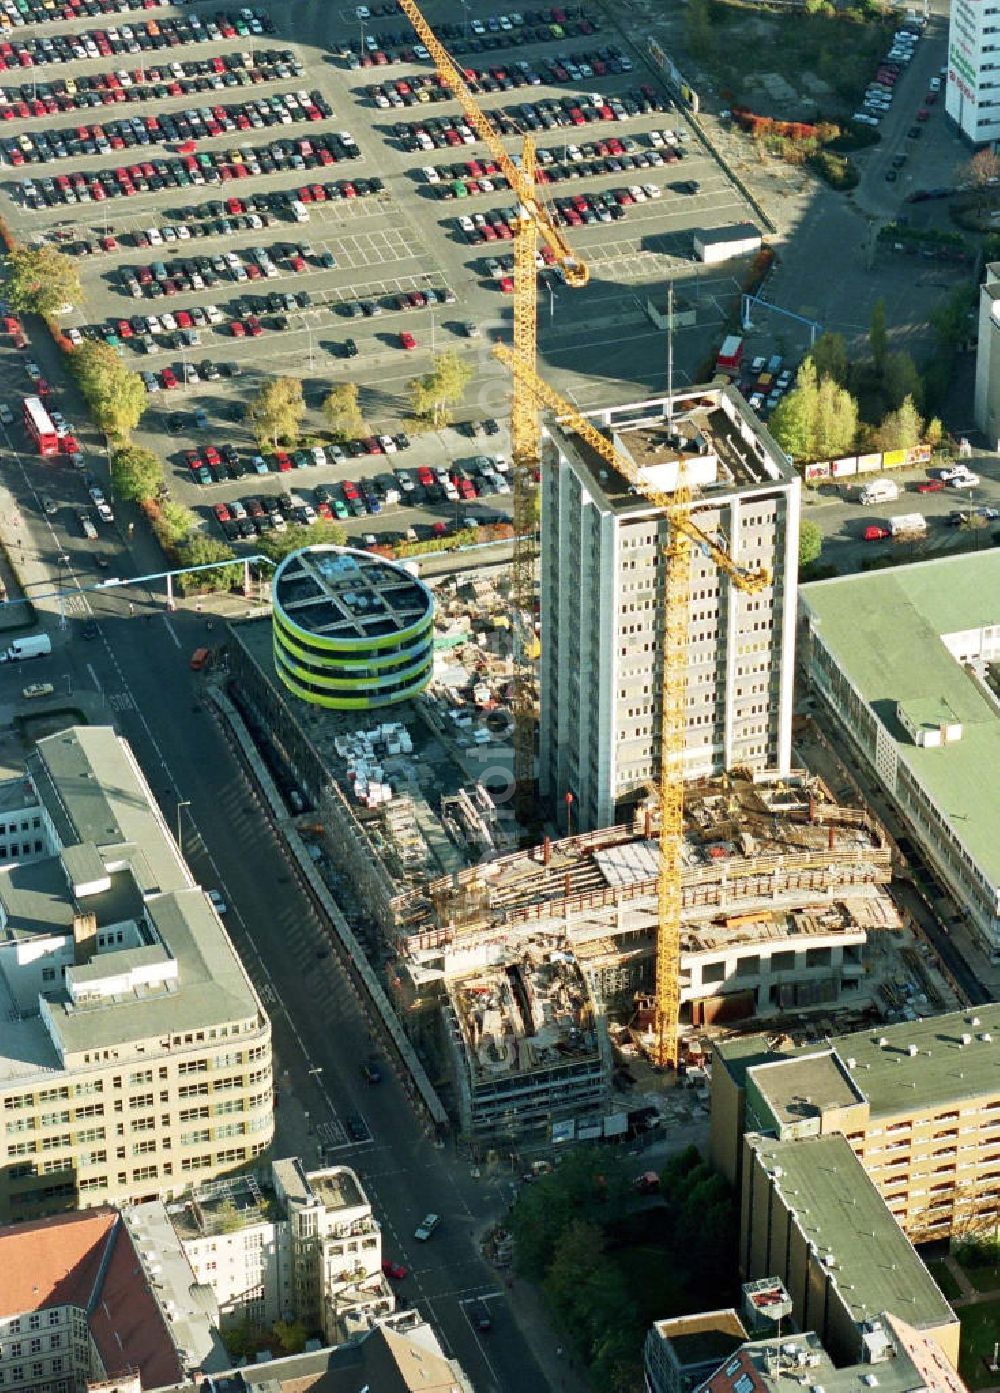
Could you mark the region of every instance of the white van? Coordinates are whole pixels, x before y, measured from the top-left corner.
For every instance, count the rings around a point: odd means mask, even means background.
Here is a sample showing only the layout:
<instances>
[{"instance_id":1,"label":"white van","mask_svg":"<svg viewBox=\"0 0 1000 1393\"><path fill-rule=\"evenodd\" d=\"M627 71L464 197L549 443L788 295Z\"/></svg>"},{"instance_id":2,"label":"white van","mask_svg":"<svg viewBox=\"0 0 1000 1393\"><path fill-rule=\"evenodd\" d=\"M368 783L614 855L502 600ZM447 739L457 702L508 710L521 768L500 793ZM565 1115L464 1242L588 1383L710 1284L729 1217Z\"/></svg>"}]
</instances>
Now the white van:
<instances>
[{"instance_id":1,"label":"white van","mask_svg":"<svg viewBox=\"0 0 1000 1393\"><path fill-rule=\"evenodd\" d=\"M875 479L862 487L859 497L859 502L864 506L869 506L880 503L897 501L899 494L899 487L894 481L887 479Z\"/></svg>"},{"instance_id":2,"label":"white van","mask_svg":"<svg viewBox=\"0 0 1000 1393\"><path fill-rule=\"evenodd\" d=\"M305 205L299 200L293 200L291 206L293 215L296 222L301 223L309 222L309 213Z\"/></svg>"}]
</instances>

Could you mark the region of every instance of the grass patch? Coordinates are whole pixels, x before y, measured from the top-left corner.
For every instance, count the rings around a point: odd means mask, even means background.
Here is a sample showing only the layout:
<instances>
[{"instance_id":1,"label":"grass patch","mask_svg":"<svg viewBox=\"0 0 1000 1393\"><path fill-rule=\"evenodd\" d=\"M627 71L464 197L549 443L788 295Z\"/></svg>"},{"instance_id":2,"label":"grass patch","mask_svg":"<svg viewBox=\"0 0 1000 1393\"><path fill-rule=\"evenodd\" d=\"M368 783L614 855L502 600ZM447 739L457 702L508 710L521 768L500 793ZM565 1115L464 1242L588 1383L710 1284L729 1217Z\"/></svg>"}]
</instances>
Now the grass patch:
<instances>
[{"instance_id":1,"label":"grass patch","mask_svg":"<svg viewBox=\"0 0 1000 1393\"><path fill-rule=\"evenodd\" d=\"M956 1259L970 1282L978 1292L1000 1291L1000 1251L995 1244L986 1245L968 1244L958 1248L955 1254Z\"/></svg>"},{"instance_id":2,"label":"grass patch","mask_svg":"<svg viewBox=\"0 0 1000 1393\"><path fill-rule=\"evenodd\" d=\"M965 1307L960 1309L961 1341L959 1371L970 1390L974 1390L994 1386L1000 1381L1000 1375L990 1370L987 1361L992 1361L994 1346L1000 1333L1000 1296L996 1300Z\"/></svg>"},{"instance_id":3,"label":"grass patch","mask_svg":"<svg viewBox=\"0 0 1000 1393\"><path fill-rule=\"evenodd\" d=\"M962 1290L956 1278L944 1260L938 1260L927 1263L928 1269L940 1289L947 1300L954 1301L962 1296Z\"/></svg>"},{"instance_id":4,"label":"grass patch","mask_svg":"<svg viewBox=\"0 0 1000 1393\"><path fill-rule=\"evenodd\" d=\"M708 6L708 23L690 29L686 38L696 62L714 76L722 89L731 92L733 101L754 100L759 110L763 104L758 79L762 70L779 74L796 90L809 97L809 89L800 85L803 72L811 72L828 86L833 106L852 106L867 83L878 59L884 55L893 24L864 20L854 11L838 11L835 15L809 14L801 12L771 14L733 0L711 0ZM782 110L773 113L786 117L792 113Z\"/></svg>"}]
</instances>

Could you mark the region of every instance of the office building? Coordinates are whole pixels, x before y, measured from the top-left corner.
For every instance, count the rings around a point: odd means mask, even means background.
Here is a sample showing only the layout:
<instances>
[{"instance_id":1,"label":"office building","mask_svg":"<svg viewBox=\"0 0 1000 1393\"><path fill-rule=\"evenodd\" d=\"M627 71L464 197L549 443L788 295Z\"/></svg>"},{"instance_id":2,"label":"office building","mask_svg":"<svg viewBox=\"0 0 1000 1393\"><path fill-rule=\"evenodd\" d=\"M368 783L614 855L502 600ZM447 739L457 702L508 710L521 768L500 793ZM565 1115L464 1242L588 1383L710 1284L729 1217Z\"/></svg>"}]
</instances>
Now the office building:
<instances>
[{"instance_id":1,"label":"office building","mask_svg":"<svg viewBox=\"0 0 1000 1393\"><path fill-rule=\"evenodd\" d=\"M786 775L790 766L800 481L777 446L734 388L710 386L674 396L671 416L662 397L588 415L652 486L670 493L681 474L695 492L692 516L704 533L723 540L734 560L747 568L768 568L774 585L758 595L743 594L697 546L691 552L688 631L686 777L694 779L741 767L763 774ZM642 497L583 440L550 421L543 451L541 546L540 787L559 808L571 794L573 826L584 832L616 821L658 773L661 661L665 574L666 511Z\"/></svg>"},{"instance_id":2,"label":"office building","mask_svg":"<svg viewBox=\"0 0 1000 1393\"><path fill-rule=\"evenodd\" d=\"M24 1220L61 1210L179 1194L192 1185L245 1167L267 1150L273 1131L270 1024L214 908L185 865L131 750L110 728L65 729L38 742L23 776L0 787L2 832L0 879L0 1096L5 1124L0 1141L0 1220Z\"/></svg>"},{"instance_id":3,"label":"office building","mask_svg":"<svg viewBox=\"0 0 1000 1393\"><path fill-rule=\"evenodd\" d=\"M274 667L285 688L305 701L328 708L359 711L387 707L417 696L429 683L433 664L433 596L427 587L405 567L363 551L319 545L291 553L279 565L272 580Z\"/></svg>"},{"instance_id":4,"label":"office building","mask_svg":"<svg viewBox=\"0 0 1000 1393\"><path fill-rule=\"evenodd\" d=\"M871 1322L880 1312L905 1313L906 1322L937 1342L946 1359L957 1369L960 1331L958 1320L843 1135L796 1137L786 1142L751 1133L745 1138L740 1220L740 1268L747 1279L775 1274L788 1291L798 1329L814 1330L836 1366L863 1363L872 1337Z\"/></svg>"},{"instance_id":5,"label":"office building","mask_svg":"<svg viewBox=\"0 0 1000 1393\"><path fill-rule=\"evenodd\" d=\"M988 449L995 449L1000 441L1000 262L986 263L979 293L974 411L976 427L985 436Z\"/></svg>"},{"instance_id":6,"label":"office building","mask_svg":"<svg viewBox=\"0 0 1000 1393\"><path fill-rule=\"evenodd\" d=\"M955 122L964 138L976 147L989 145L1000 137L1000 26L993 8L979 0L953 0L950 9L948 44L948 64L945 103L946 114Z\"/></svg>"},{"instance_id":7,"label":"office building","mask_svg":"<svg viewBox=\"0 0 1000 1393\"><path fill-rule=\"evenodd\" d=\"M991 1005L916 1021L906 1021L839 1036L823 1045L776 1050L760 1035L716 1041L713 1050L711 1130L712 1162L733 1185L739 1183L743 1133L757 1133L779 1141L818 1136L843 1135L896 1220L914 1243L995 1230L1000 1214L1000 1006Z\"/></svg>"},{"instance_id":8,"label":"office building","mask_svg":"<svg viewBox=\"0 0 1000 1393\"><path fill-rule=\"evenodd\" d=\"M1000 552L988 550L820 582L801 587L801 658L812 689L845 742L882 789L986 954L1000 961L1000 800L982 794L1000 779L1000 709L990 683L990 666L1000 658Z\"/></svg>"}]
</instances>

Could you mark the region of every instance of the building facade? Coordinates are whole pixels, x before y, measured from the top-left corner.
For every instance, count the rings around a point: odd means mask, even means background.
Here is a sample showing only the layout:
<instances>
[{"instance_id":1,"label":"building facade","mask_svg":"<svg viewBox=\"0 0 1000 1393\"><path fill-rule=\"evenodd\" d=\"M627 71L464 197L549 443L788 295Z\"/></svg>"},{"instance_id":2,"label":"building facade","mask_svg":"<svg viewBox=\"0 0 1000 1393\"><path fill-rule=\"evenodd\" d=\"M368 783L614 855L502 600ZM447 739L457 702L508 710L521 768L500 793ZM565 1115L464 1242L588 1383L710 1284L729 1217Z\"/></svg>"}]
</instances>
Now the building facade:
<instances>
[{"instance_id":1,"label":"building facade","mask_svg":"<svg viewBox=\"0 0 1000 1393\"><path fill-rule=\"evenodd\" d=\"M579 438L552 423L548 424L542 485L540 782L542 794L560 805L571 794L574 827L588 830L613 823L658 772L662 617L665 604L666 511L647 502ZM703 777L739 766L759 772L785 773L790 766L795 594L797 579L800 481L766 431L733 388L705 388L674 397L671 420L664 397L591 414L591 418L656 486L671 491L681 470L696 492L692 515L705 533L723 537L733 559L750 568L767 567L773 586L759 595L745 595L697 548L692 548L688 630L686 778Z\"/></svg>"},{"instance_id":2,"label":"building facade","mask_svg":"<svg viewBox=\"0 0 1000 1393\"><path fill-rule=\"evenodd\" d=\"M979 300L974 408L976 427L986 437L989 448L995 448L1000 440L1000 262L986 264L983 282L980 286Z\"/></svg>"},{"instance_id":3,"label":"building facade","mask_svg":"<svg viewBox=\"0 0 1000 1393\"><path fill-rule=\"evenodd\" d=\"M990 683L990 666L1000 660L1000 554L986 551L806 585L800 590L802 659L811 687L847 744L883 791L988 956L1000 962L1000 806L995 798L982 796L983 779L996 770L1000 714Z\"/></svg>"},{"instance_id":4,"label":"building facade","mask_svg":"<svg viewBox=\"0 0 1000 1393\"><path fill-rule=\"evenodd\" d=\"M25 778L0 794L8 827L16 800L20 845L0 872L0 1004L6 1021L0 1046L0 1095L4 1125L0 1141L0 1220L24 1220L67 1209L179 1194L191 1185L245 1167L267 1150L273 1131L270 1024L211 903L191 877L128 745L109 729L75 727L38 742Z\"/></svg>"},{"instance_id":5,"label":"building facade","mask_svg":"<svg viewBox=\"0 0 1000 1393\"><path fill-rule=\"evenodd\" d=\"M970 143L976 146L988 145L1000 138L1000 15L988 0L953 0L950 9L946 111Z\"/></svg>"},{"instance_id":6,"label":"building facade","mask_svg":"<svg viewBox=\"0 0 1000 1393\"><path fill-rule=\"evenodd\" d=\"M164 1207L158 1201L136 1208L126 1219L144 1231L162 1231L161 1214L188 1262L194 1281L211 1290L222 1326L245 1323L265 1331L278 1320L302 1322L311 1329L322 1329L327 1343L340 1345L395 1311L395 1298L382 1270L381 1228L355 1172L341 1165L307 1173L297 1157L273 1162L270 1182L247 1175L203 1187L184 1200Z\"/></svg>"},{"instance_id":7,"label":"building facade","mask_svg":"<svg viewBox=\"0 0 1000 1393\"><path fill-rule=\"evenodd\" d=\"M319 545L288 555L278 568L272 581L274 662L277 675L288 690L305 701L337 710L365 710L390 706L417 696L429 683L433 662L433 597L427 587L405 567L363 551Z\"/></svg>"},{"instance_id":8,"label":"building facade","mask_svg":"<svg viewBox=\"0 0 1000 1393\"><path fill-rule=\"evenodd\" d=\"M762 1036L715 1043L712 1077L711 1145L713 1162L731 1183L738 1184L745 1132L783 1141L806 1137L843 1135L896 1221L914 1243L995 1231L1000 1215L1000 1007L990 1006L836 1037L825 1048L807 1047L785 1053L770 1049Z\"/></svg>"}]
</instances>

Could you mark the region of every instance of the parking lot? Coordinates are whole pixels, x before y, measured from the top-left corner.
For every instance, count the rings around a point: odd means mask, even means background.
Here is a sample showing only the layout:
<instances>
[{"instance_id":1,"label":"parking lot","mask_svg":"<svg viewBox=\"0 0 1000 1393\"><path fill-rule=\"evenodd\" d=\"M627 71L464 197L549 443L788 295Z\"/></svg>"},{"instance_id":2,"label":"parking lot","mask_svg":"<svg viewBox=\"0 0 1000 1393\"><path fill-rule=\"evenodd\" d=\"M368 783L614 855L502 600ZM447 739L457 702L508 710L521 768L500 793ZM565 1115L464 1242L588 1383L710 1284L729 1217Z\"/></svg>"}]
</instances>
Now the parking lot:
<instances>
[{"instance_id":1,"label":"parking lot","mask_svg":"<svg viewBox=\"0 0 1000 1393\"><path fill-rule=\"evenodd\" d=\"M289 479L273 452L260 456L242 421L241 403L268 373L289 373L305 383L308 443L330 443L317 408L331 384L358 382L367 431L338 457L300 454L291 511L341 504L352 535L406 534L507 516L503 470L474 463L484 453L506 457L508 380L488 349L509 331L512 196L399 14L388 4L336 10L312 0L293 9L264 1L225 13L200 3L22 24L0 36L0 135L3 213L21 238L48 237L79 258L86 300L65 323L72 337L104 337L145 377L152 399L138 436L167 460L172 495L240 541L277 522ZM691 230L747 219L749 210L636 59L588 6L530 12L501 21L477 0L456 24L453 7L429 3L426 16L443 31L514 152L521 130L530 130L539 148L540 183L573 246L591 267L591 284L581 293L564 287L540 259L539 353L547 378L581 405L634 398L665 386L666 344L646 313L648 299L662 306L667 278L688 279L698 324L675 335L675 380L689 381L704 361L737 290L732 270L692 264ZM419 436L388 458L380 442L407 432L407 382L447 346L475 355L477 371L459 427ZM264 525L249 505L262 499Z\"/></svg>"}]
</instances>

